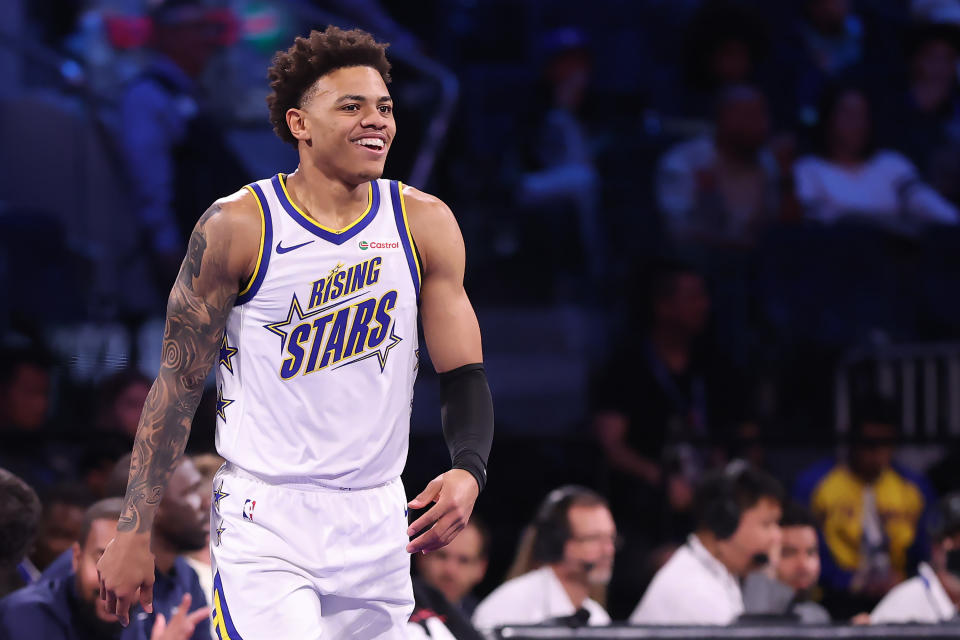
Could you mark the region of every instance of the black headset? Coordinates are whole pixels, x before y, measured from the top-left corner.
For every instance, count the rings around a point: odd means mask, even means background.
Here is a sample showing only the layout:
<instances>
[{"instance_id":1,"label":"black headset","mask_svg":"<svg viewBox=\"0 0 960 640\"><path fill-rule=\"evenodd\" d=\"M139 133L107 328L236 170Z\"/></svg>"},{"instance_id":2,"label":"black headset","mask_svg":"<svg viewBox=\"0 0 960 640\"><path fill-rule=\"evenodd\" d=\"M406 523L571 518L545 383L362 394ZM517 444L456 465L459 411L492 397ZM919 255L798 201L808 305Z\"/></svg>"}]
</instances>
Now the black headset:
<instances>
[{"instance_id":1,"label":"black headset","mask_svg":"<svg viewBox=\"0 0 960 640\"><path fill-rule=\"evenodd\" d=\"M534 561L545 564L560 562L564 555L564 547L571 535L568 517L568 512L573 503L581 498L595 500L605 504L605 500L594 491L579 485L565 485L550 492L538 508L533 524L535 532L532 554Z\"/></svg>"},{"instance_id":2,"label":"black headset","mask_svg":"<svg viewBox=\"0 0 960 640\"><path fill-rule=\"evenodd\" d=\"M726 540L733 536L738 527L742 513L736 497L736 484L741 474L748 469L748 464L741 460L733 460L722 470L709 473L703 477L695 495L696 511L700 520L698 524L707 528L720 540Z\"/></svg>"}]
</instances>

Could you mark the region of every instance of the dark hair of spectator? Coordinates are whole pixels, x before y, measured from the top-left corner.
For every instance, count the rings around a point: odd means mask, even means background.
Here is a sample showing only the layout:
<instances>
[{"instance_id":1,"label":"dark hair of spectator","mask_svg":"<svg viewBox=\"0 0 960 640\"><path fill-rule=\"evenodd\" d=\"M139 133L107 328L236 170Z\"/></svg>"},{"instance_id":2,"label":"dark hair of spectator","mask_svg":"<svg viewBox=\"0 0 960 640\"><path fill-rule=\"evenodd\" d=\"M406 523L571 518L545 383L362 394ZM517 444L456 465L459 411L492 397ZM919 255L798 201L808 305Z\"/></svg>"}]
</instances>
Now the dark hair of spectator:
<instances>
[{"instance_id":1,"label":"dark hair of spectator","mask_svg":"<svg viewBox=\"0 0 960 640\"><path fill-rule=\"evenodd\" d=\"M13 380L22 366L33 366L40 369L49 370L53 363L51 358L42 350L34 348L13 348L0 351L0 386L5 385Z\"/></svg>"},{"instance_id":2,"label":"dark hair of spectator","mask_svg":"<svg viewBox=\"0 0 960 640\"><path fill-rule=\"evenodd\" d=\"M85 512L79 540L78 541L81 547L85 546L93 524L96 520L111 520L115 522L119 520L123 510L124 499L117 497L110 497L99 501L90 506Z\"/></svg>"},{"instance_id":3,"label":"dark hair of spectator","mask_svg":"<svg viewBox=\"0 0 960 640\"><path fill-rule=\"evenodd\" d=\"M942 22L919 22L910 26L905 34L904 43L905 52L908 57L915 55L918 51L931 42L936 41L941 41L946 43L954 49L956 53L960 55L960 26L954 24Z\"/></svg>"},{"instance_id":4,"label":"dark hair of spectator","mask_svg":"<svg viewBox=\"0 0 960 640\"><path fill-rule=\"evenodd\" d=\"M892 398L876 393L868 393L854 399L850 420L850 434L854 441L861 441L864 425L875 424L891 426L897 435L899 431L901 416L899 404Z\"/></svg>"},{"instance_id":5,"label":"dark hair of spectator","mask_svg":"<svg viewBox=\"0 0 960 640\"><path fill-rule=\"evenodd\" d=\"M647 263L636 270L633 279L633 293L630 312L632 317L643 319L649 327L655 318L656 304L673 296L677 288L677 278L687 275L700 276L700 272L691 264L678 259L662 258Z\"/></svg>"},{"instance_id":6,"label":"dark hair of spectator","mask_svg":"<svg viewBox=\"0 0 960 640\"><path fill-rule=\"evenodd\" d=\"M687 82L693 87L710 90L717 88L711 67L711 59L722 46L730 41L741 42L747 47L755 71L756 66L769 49L768 29L759 16L741 4L727 0L705 2L691 20L684 38L683 60L684 76Z\"/></svg>"},{"instance_id":7,"label":"dark hair of spectator","mask_svg":"<svg viewBox=\"0 0 960 640\"><path fill-rule=\"evenodd\" d=\"M783 504L785 500L785 492L780 482L766 472L747 466L737 465L736 470L731 472L731 465L724 471L709 473L702 478L695 491L693 503L693 511L698 528L703 529L716 530L719 523L715 521L718 511L724 514L724 520L731 517L734 523L748 510L754 507L764 498ZM718 504L722 502L726 508L718 510Z\"/></svg>"},{"instance_id":8,"label":"dark hair of spectator","mask_svg":"<svg viewBox=\"0 0 960 640\"><path fill-rule=\"evenodd\" d=\"M390 82L390 65L385 53L388 44L378 42L367 32L355 29L346 31L330 25L325 31L311 31L308 37L298 37L288 50L277 52L268 71L268 78L273 92L267 99L271 122L277 135L284 141L296 147L298 142L289 130L286 119L288 109L301 107L306 93L320 77L332 71L345 67L370 66L380 73L386 83Z\"/></svg>"},{"instance_id":9,"label":"dark hair of spectator","mask_svg":"<svg viewBox=\"0 0 960 640\"><path fill-rule=\"evenodd\" d=\"M488 558L491 542L491 534L488 526L481 516L475 513L472 513L469 522L467 526L472 526L477 529L481 539L481 547L479 551L479 556L482 558Z\"/></svg>"},{"instance_id":10,"label":"dark hair of spectator","mask_svg":"<svg viewBox=\"0 0 960 640\"><path fill-rule=\"evenodd\" d=\"M29 551L37 533L41 514L41 503L35 491L25 482L17 476L4 469L0 469L0 568L7 568L20 562Z\"/></svg>"},{"instance_id":11,"label":"dark hair of spectator","mask_svg":"<svg viewBox=\"0 0 960 640\"><path fill-rule=\"evenodd\" d=\"M809 509L794 501L788 501L783 508L783 513L779 524L781 528L792 527L806 527L817 528L817 523Z\"/></svg>"},{"instance_id":12,"label":"dark hair of spectator","mask_svg":"<svg viewBox=\"0 0 960 640\"><path fill-rule=\"evenodd\" d=\"M863 87L858 84L850 82L844 82L832 85L826 88L822 94L817 109L817 119L812 132L812 140L815 153L825 158L830 158L831 130L833 117L841 101L851 93L858 94L863 97L867 105L870 130L867 140L861 152L861 158L869 158L875 153L878 147L875 132L875 124L871 98L869 92Z\"/></svg>"},{"instance_id":13,"label":"dark hair of spectator","mask_svg":"<svg viewBox=\"0 0 960 640\"><path fill-rule=\"evenodd\" d=\"M43 512L47 514L54 505L62 505L78 507L85 509L89 507L94 501L93 497L87 489L81 485L71 484L59 484L42 491L41 496L41 502L43 506Z\"/></svg>"}]
</instances>

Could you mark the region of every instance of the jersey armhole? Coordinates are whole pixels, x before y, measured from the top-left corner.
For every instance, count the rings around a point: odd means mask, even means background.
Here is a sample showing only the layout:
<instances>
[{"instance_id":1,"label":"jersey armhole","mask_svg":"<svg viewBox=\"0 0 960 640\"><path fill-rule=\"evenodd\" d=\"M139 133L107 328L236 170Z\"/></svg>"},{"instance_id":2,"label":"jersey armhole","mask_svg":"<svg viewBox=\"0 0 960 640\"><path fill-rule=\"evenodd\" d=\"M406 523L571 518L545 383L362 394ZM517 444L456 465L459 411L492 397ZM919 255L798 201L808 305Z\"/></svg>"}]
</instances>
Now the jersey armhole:
<instances>
[{"instance_id":1,"label":"jersey armhole","mask_svg":"<svg viewBox=\"0 0 960 640\"><path fill-rule=\"evenodd\" d=\"M240 291L235 303L236 307L250 301L256 294L263 282L269 263L272 246L273 229L269 206L259 185L255 183L244 187L252 193L257 203L258 209L260 215L261 229L257 261L253 272L248 282Z\"/></svg>"}]
</instances>

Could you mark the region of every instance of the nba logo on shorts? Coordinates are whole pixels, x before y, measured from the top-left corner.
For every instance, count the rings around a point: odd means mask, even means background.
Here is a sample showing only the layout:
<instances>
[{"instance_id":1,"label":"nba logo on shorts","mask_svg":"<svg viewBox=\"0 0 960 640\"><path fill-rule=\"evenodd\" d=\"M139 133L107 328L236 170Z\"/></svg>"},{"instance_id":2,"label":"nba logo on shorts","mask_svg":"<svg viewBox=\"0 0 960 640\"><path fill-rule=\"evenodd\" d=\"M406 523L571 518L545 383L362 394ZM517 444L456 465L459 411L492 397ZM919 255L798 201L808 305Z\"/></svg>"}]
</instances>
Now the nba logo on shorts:
<instances>
[{"instance_id":1,"label":"nba logo on shorts","mask_svg":"<svg viewBox=\"0 0 960 640\"><path fill-rule=\"evenodd\" d=\"M248 499L245 502L243 509L243 518L249 520L253 520L253 513L256 501Z\"/></svg>"}]
</instances>

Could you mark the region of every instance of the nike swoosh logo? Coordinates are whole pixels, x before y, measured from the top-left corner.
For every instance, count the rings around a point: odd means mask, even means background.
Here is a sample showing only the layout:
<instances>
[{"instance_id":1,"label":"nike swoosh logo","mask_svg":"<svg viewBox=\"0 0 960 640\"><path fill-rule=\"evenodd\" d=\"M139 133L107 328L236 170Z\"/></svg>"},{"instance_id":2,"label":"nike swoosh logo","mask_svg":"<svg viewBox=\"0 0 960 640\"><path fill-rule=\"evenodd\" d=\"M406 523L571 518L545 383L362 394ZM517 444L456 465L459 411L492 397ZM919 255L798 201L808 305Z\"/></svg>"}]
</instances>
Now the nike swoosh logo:
<instances>
[{"instance_id":1,"label":"nike swoosh logo","mask_svg":"<svg viewBox=\"0 0 960 640\"><path fill-rule=\"evenodd\" d=\"M282 241L278 242L276 249L277 254L284 254L312 243L313 240L292 246L286 247L281 247Z\"/></svg>"}]
</instances>

